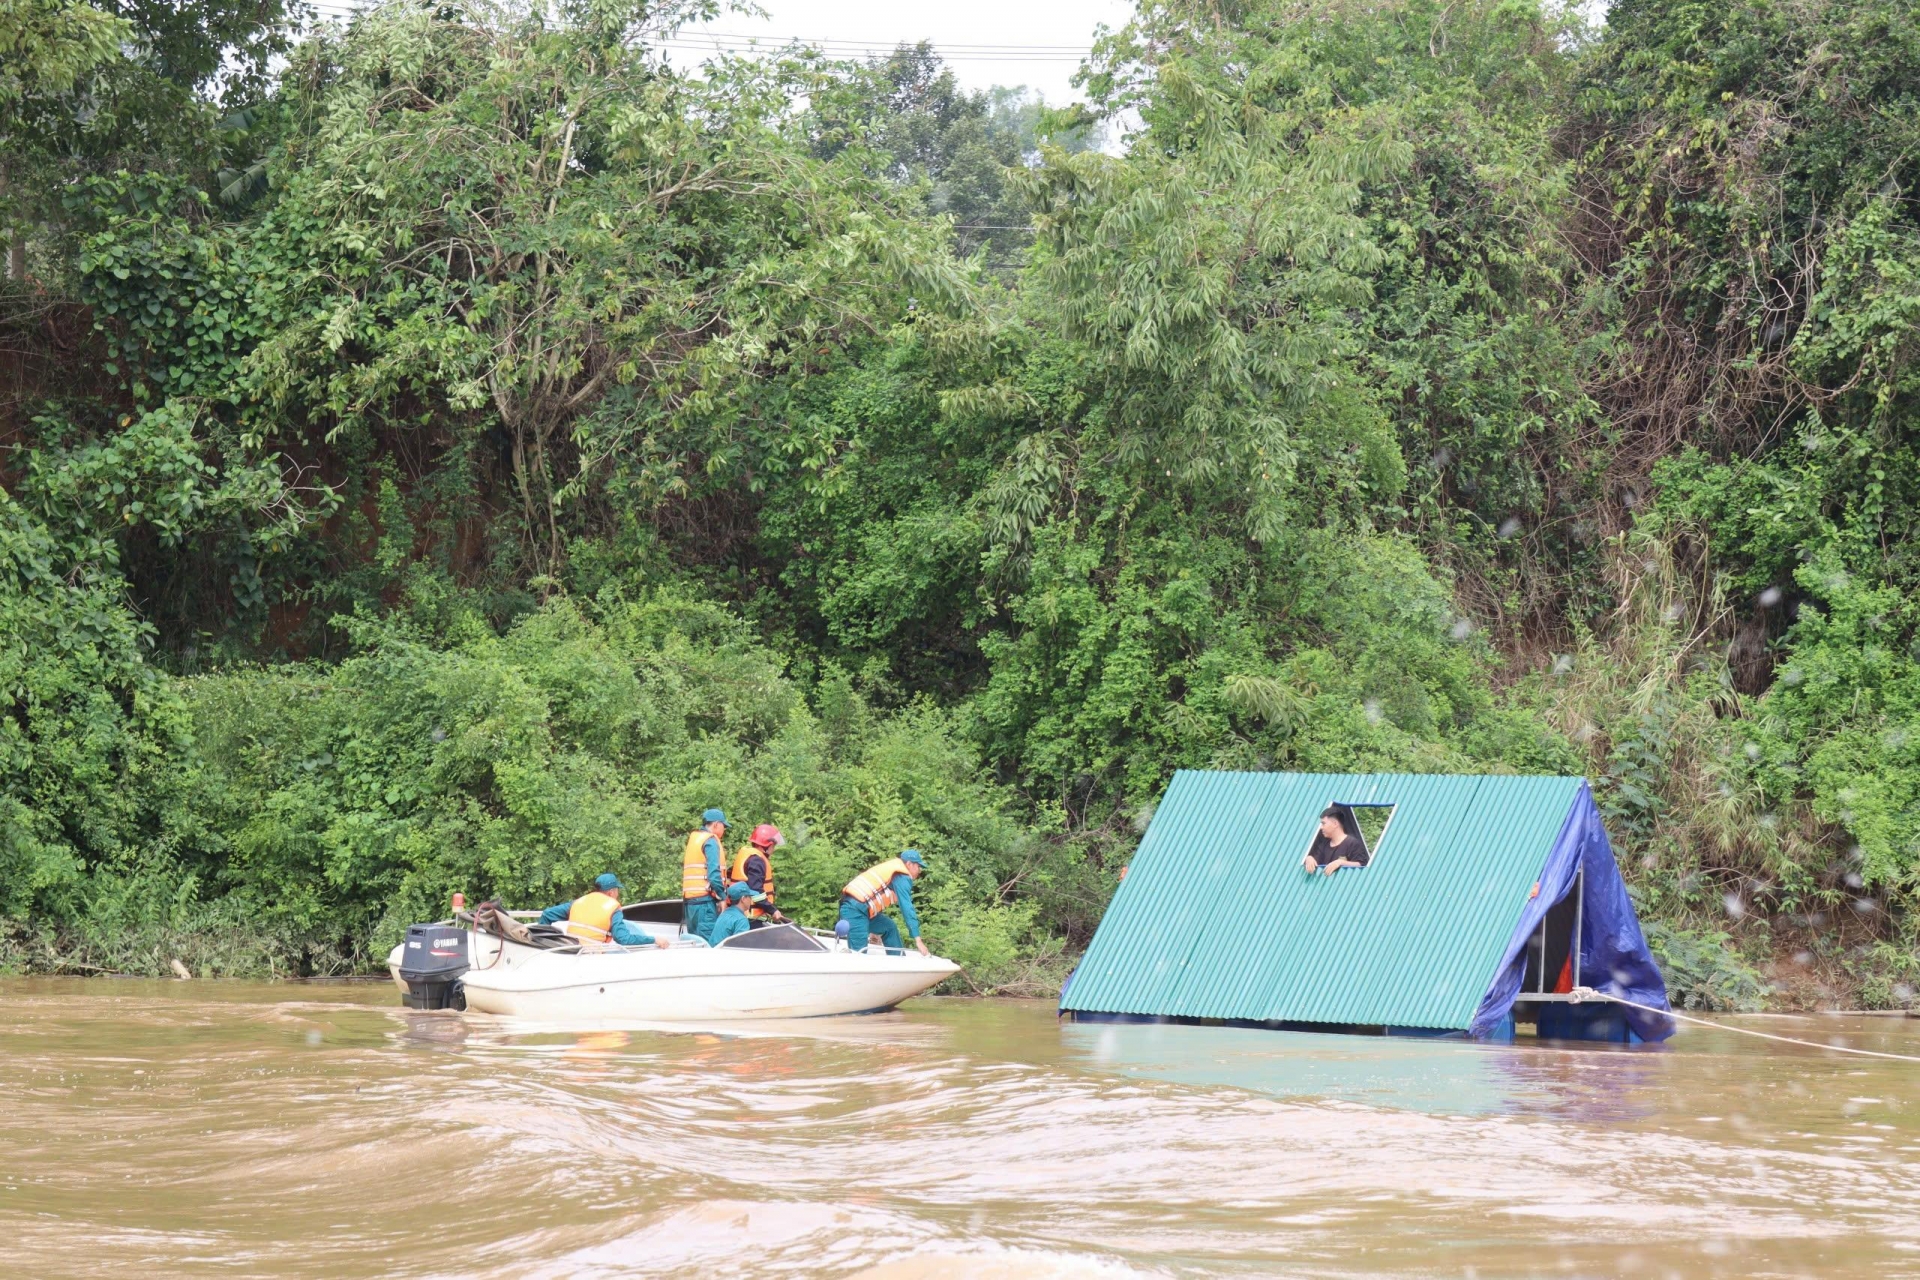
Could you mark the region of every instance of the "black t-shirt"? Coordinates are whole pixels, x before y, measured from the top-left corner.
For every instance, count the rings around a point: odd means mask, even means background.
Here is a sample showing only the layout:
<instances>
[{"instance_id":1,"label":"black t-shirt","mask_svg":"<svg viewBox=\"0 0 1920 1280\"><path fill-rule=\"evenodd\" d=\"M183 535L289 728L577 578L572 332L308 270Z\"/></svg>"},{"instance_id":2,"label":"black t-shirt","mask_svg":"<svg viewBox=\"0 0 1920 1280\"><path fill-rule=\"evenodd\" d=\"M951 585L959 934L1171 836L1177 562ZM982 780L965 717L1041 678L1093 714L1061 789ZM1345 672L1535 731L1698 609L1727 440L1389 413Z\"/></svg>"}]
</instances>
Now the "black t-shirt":
<instances>
[{"instance_id":1,"label":"black t-shirt","mask_svg":"<svg viewBox=\"0 0 1920 1280\"><path fill-rule=\"evenodd\" d=\"M1339 842L1329 845L1322 839L1316 839L1311 855L1316 865L1323 867L1339 859L1344 858L1358 865L1365 866L1370 858L1361 840L1351 835L1346 835Z\"/></svg>"}]
</instances>

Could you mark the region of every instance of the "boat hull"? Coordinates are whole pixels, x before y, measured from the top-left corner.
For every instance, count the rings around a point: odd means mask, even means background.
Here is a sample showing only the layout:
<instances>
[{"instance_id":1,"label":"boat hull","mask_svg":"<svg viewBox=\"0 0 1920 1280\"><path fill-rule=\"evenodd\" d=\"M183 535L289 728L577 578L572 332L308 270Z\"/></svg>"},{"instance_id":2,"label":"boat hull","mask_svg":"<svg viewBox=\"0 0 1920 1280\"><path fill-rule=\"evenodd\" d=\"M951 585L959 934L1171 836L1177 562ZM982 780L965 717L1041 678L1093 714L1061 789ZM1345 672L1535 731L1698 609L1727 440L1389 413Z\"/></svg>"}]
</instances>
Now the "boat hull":
<instances>
[{"instance_id":1,"label":"boat hull","mask_svg":"<svg viewBox=\"0 0 1920 1280\"><path fill-rule=\"evenodd\" d=\"M670 950L614 950L581 954L525 953L510 946L492 968L470 971L463 982L469 1010L549 1022L620 1020L667 1022L818 1017L880 1011L924 992L958 971L958 966L941 958L832 951L801 954L722 948L677 947Z\"/></svg>"},{"instance_id":2,"label":"boat hull","mask_svg":"<svg viewBox=\"0 0 1920 1280\"><path fill-rule=\"evenodd\" d=\"M834 947L816 952L772 951L682 942L670 949L608 947L577 952L560 952L525 946L484 933L472 932L472 966L460 979L467 1010L544 1022L621 1021L662 1022L807 1018L881 1011L930 989L960 970L952 961L910 953L890 956L877 947L860 954ZM402 948L389 956L389 973L403 996L410 988L401 973Z\"/></svg>"}]
</instances>

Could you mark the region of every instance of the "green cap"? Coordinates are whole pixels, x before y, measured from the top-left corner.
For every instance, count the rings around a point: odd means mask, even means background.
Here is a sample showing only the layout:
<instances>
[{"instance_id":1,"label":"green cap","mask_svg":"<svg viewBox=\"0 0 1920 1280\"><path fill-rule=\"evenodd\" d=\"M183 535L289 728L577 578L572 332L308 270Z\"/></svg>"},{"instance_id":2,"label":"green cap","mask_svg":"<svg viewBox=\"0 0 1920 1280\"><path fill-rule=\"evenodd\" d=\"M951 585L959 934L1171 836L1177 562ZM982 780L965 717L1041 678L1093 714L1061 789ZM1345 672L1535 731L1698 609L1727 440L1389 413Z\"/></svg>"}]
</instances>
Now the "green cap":
<instances>
[{"instance_id":1,"label":"green cap","mask_svg":"<svg viewBox=\"0 0 1920 1280\"><path fill-rule=\"evenodd\" d=\"M599 875L594 882L594 889L603 892L609 892L617 890L625 890L619 878L611 873Z\"/></svg>"},{"instance_id":2,"label":"green cap","mask_svg":"<svg viewBox=\"0 0 1920 1280\"><path fill-rule=\"evenodd\" d=\"M726 894L729 901L738 901L745 899L756 903L765 901L766 897L764 893L753 891L746 882L740 881L728 887Z\"/></svg>"},{"instance_id":3,"label":"green cap","mask_svg":"<svg viewBox=\"0 0 1920 1280\"><path fill-rule=\"evenodd\" d=\"M905 849L900 855L901 860L908 863L925 866L922 854L916 849Z\"/></svg>"},{"instance_id":4,"label":"green cap","mask_svg":"<svg viewBox=\"0 0 1920 1280\"><path fill-rule=\"evenodd\" d=\"M704 811L702 818L703 824L719 823L726 824L726 817L723 810L716 808L711 808Z\"/></svg>"}]
</instances>

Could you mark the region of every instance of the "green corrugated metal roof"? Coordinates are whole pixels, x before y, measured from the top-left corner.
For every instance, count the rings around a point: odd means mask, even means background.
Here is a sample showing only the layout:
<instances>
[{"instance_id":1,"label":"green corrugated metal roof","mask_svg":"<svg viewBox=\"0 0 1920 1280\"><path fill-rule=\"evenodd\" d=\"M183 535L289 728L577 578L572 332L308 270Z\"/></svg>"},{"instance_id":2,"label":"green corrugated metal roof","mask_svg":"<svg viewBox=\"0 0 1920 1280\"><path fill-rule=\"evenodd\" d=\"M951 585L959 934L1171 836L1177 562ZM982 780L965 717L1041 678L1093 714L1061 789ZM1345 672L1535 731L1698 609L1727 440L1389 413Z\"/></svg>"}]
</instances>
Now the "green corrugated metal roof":
<instances>
[{"instance_id":1,"label":"green corrugated metal roof","mask_svg":"<svg viewBox=\"0 0 1920 1280\"><path fill-rule=\"evenodd\" d=\"M1577 777L1298 774L1182 771L1175 775L1061 1005L1066 1010L1183 1017L1465 1029L1491 982L1514 928L1584 780ZM1324 876L1299 868L1323 809L1332 802L1397 806L1368 866Z\"/></svg>"}]
</instances>

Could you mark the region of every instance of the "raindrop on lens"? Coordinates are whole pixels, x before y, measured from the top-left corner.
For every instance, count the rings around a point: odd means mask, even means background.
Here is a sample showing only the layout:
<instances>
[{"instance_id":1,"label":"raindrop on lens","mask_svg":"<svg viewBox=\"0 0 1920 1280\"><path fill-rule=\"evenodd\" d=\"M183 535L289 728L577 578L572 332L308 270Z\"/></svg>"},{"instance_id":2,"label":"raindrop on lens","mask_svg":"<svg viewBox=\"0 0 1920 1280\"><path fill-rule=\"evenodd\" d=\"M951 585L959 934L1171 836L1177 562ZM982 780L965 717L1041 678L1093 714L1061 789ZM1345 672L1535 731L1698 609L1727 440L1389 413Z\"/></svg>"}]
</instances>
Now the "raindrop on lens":
<instances>
[{"instance_id":1,"label":"raindrop on lens","mask_svg":"<svg viewBox=\"0 0 1920 1280\"><path fill-rule=\"evenodd\" d=\"M1723 903L1726 913L1732 918L1737 920L1743 917L1746 912L1744 904L1736 894L1729 893L1723 896Z\"/></svg>"},{"instance_id":2,"label":"raindrop on lens","mask_svg":"<svg viewBox=\"0 0 1920 1280\"><path fill-rule=\"evenodd\" d=\"M1502 539L1509 539L1521 529L1520 519L1513 517L1508 517L1498 526L1497 535Z\"/></svg>"},{"instance_id":3,"label":"raindrop on lens","mask_svg":"<svg viewBox=\"0 0 1920 1280\"><path fill-rule=\"evenodd\" d=\"M1758 604L1763 608L1771 608L1777 605L1782 597L1782 591L1777 587L1768 587L1758 595Z\"/></svg>"},{"instance_id":4,"label":"raindrop on lens","mask_svg":"<svg viewBox=\"0 0 1920 1280\"><path fill-rule=\"evenodd\" d=\"M1474 629L1471 620L1461 619L1454 623L1451 629L1451 637L1457 641L1463 641L1471 635Z\"/></svg>"}]
</instances>

